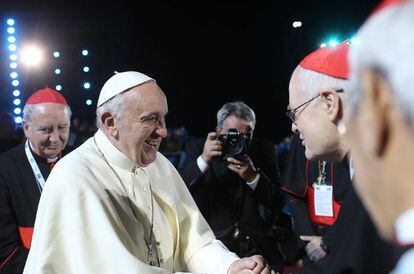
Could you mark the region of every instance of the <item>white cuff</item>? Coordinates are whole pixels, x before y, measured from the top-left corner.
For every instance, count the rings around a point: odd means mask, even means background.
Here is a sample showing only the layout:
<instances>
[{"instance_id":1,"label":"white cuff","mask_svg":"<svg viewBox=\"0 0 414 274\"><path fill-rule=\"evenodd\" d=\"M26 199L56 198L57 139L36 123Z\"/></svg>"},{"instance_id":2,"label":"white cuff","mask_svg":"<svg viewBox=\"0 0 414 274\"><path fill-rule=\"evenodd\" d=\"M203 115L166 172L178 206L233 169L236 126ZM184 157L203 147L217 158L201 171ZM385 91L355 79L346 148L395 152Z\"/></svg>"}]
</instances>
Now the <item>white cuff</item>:
<instances>
[{"instance_id":1,"label":"white cuff","mask_svg":"<svg viewBox=\"0 0 414 274\"><path fill-rule=\"evenodd\" d=\"M228 274L230 267L236 260L241 259L234 253L229 251L220 240L214 239L207 245L199 249L192 257L188 263L188 270L192 272L210 273L221 274Z\"/></svg>"},{"instance_id":2,"label":"white cuff","mask_svg":"<svg viewBox=\"0 0 414 274\"><path fill-rule=\"evenodd\" d=\"M207 170L209 166L208 165L200 155L197 159L197 164L199 168L202 173L206 172L206 170Z\"/></svg>"},{"instance_id":3,"label":"white cuff","mask_svg":"<svg viewBox=\"0 0 414 274\"><path fill-rule=\"evenodd\" d=\"M258 182L260 178L260 173L257 173L255 178L254 180L250 182L246 182L246 183L252 190L256 190L255 189L257 186Z\"/></svg>"}]
</instances>

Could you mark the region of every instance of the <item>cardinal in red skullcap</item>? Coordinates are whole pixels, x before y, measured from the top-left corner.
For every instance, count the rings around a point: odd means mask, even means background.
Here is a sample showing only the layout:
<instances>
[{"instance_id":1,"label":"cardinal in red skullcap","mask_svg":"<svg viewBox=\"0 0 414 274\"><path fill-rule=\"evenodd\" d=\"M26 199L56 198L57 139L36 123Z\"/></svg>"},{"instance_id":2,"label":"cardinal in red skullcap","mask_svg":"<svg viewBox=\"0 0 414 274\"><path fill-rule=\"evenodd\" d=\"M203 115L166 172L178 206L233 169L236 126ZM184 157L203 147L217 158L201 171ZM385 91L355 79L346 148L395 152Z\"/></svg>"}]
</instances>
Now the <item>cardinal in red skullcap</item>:
<instances>
[{"instance_id":1,"label":"cardinal in red skullcap","mask_svg":"<svg viewBox=\"0 0 414 274\"><path fill-rule=\"evenodd\" d=\"M296 231L301 240L299 248L303 251L304 269L294 273L389 273L395 261L392 248L380 238L372 222L357 195L352 185L353 172L348 163L349 146L338 130L338 122L343 118L349 77L348 52L352 45L347 40L338 45L320 48L307 55L294 70L289 84L289 103L287 114L292 123L292 130L295 135L288 160L286 176L283 185L296 226Z\"/></svg>"},{"instance_id":2,"label":"cardinal in red skullcap","mask_svg":"<svg viewBox=\"0 0 414 274\"><path fill-rule=\"evenodd\" d=\"M55 90L48 87L43 88L45 89L41 89L32 94L28 99L26 103L26 105L36 104L43 103L56 103L60 104L67 105L67 102L63 95L58 92Z\"/></svg>"},{"instance_id":3,"label":"cardinal in red skullcap","mask_svg":"<svg viewBox=\"0 0 414 274\"><path fill-rule=\"evenodd\" d=\"M51 170L58 160L68 151L67 144L69 133L71 111L66 100L63 95L47 86L35 92L28 98L23 111L23 128L26 138L24 143L0 155L0 241L2 245L0 252L0 273L22 273L27 257L30 248L35 217L41 193Z\"/></svg>"},{"instance_id":4,"label":"cardinal in red skullcap","mask_svg":"<svg viewBox=\"0 0 414 274\"><path fill-rule=\"evenodd\" d=\"M334 47L329 46L321 48L313 52L307 56L300 62L300 66L303 68L324 74L333 77L343 79L348 79L349 70L347 56L348 58L348 52L350 45L349 41L345 41L340 44Z\"/></svg>"}]
</instances>

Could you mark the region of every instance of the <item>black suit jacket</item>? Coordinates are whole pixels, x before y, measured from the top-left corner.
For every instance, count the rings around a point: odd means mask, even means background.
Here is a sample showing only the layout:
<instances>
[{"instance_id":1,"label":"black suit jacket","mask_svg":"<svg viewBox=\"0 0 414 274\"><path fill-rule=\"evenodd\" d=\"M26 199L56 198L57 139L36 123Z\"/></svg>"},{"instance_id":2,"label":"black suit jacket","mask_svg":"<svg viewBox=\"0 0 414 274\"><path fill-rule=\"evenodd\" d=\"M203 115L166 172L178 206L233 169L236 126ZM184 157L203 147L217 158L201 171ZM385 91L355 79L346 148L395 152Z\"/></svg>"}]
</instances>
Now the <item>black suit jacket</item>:
<instances>
[{"instance_id":1,"label":"black suit jacket","mask_svg":"<svg viewBox=\"0 0 414 274\"><path fill-rule=\"evenodd\" d=\"M22 273L29 252L28 245L31 239L31 234L34 224L38 205L41 194L31 167L27 159L23 143L15 148L8 151L0 155L0 273L9 274L17 274ZM39 157L33 153L34 158L45 180L49 177L51 166L46 160ZM62 154L66 154L70 149L66 148ZM27 241L23 242L24 237Z\"/></svg>"},{"instance_id":2,"label":"black suit jacket","mask_svg":"<svg viewBox=\"0 0 414 274\"><path fill-rule=\"evenodd\" d=\"M277 214L284 203L280 188L280 179L277 156L274 148L272 144L263 140L253 139L249 147L248 154L261 175L255 190L253 190L235 173L227 168L227 162L218 158L213 160L205 174L201 172L197 164L197 159L202 153L204 145L205 139L197 139L186 142L186 159L180 172L202 213L216 235L219 239L232 231L236 223L240 229L255 238L262 238L268 228L266 224L261 217L263 212L259 212L260 207L269 214Z\"/></svg>"}]
</instances>

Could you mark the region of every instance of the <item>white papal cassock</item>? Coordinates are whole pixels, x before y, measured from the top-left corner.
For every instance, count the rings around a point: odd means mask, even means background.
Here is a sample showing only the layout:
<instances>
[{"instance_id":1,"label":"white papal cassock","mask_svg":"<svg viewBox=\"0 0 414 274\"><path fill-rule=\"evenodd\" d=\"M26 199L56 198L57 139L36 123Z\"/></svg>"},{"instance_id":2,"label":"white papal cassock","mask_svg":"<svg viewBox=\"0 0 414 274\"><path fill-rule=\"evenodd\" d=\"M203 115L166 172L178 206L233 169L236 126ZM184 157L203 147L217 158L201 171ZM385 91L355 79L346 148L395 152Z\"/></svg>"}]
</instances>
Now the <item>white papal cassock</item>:
<instances>
[{"instance_id":1,"label":"white papal cassock","mask_svg":"<svg viewBox=\"0 0 414 274\"><path fill-rule=\"evenodd\" d=\"M100 130L82 145L59 161L48 178L39 203L31 248L24 272L26 274L44 273L75 274L89 273L100 274L140 273L144 274L186 271L205 273L227 273L229 267L238 257L229 251L217 240L196 205L180 176L169 160L159 153L155 162L146 167L139 167L113 146ZM148 252L147 245L151 232L150 223L153 223L152 245L158 256L161 267L148 266Z\"/></svg>"}]
</instances>

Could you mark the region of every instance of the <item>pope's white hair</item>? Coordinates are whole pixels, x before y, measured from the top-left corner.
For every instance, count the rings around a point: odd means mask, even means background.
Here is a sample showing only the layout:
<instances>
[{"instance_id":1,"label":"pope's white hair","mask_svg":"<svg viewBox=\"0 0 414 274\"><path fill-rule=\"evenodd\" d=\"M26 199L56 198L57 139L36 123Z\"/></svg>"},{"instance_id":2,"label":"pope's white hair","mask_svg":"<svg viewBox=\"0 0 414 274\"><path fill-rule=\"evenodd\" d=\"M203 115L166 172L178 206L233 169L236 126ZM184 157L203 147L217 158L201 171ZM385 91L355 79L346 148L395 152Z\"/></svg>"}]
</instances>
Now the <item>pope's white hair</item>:
<instances>
[{"instance_id":1,"label":"pope's white hair","mask_svg":"<svg viewBox=\"0 0 414 274\"><path fill-rule=\"evenodd\" d=\"M338 89L342 89L345 94L348 90L348 80L333 77L301 67L302 66L298 65L295 70L300 80L301 86L301 91L304 97L309 99L317 95L321 91L328 88L337 90Z\"/></svg>"},{"instance_id":2,"label":"pope's white hair","mask_svg":"<svg viewBox=\"0 0 414 274\"><path fill-rule=\"evenodd\" d=\"M114 118L114 119L119 120L122 118L125 112L127 104L126 99L125 92L121 92L123 93L118 94L114 97L110 99L96 109L96 122L97 128L102 129L105 127L102 123L101 118L104 113L109 112L111 113Z\"/></svg>"},{"instance_id":3,"label":"pope's white hair","mask_svg":"<svg viewBox=\"0 0 414 274\"><path fill-rule=\"evenodd\" d=\"M371 69L380 73L384 76L395 95L395 99L401 108L407 119L414 125L414 48L414 2L408 1L385 9L372 16L361 28L358 32L357 36L360 42L358 45L352 47L349 55L351 70L351 91L350 102L351 110L355 110L361 98L362 90L360 77L362 69Z\"/></svg>"}]
</instances>

